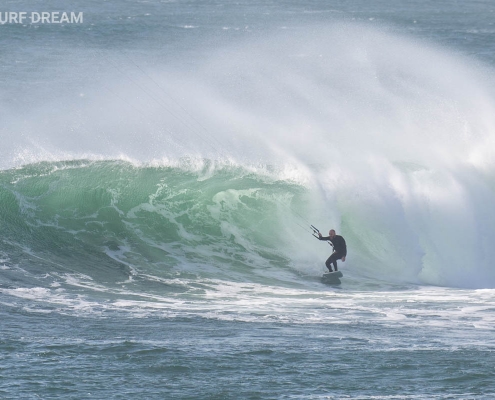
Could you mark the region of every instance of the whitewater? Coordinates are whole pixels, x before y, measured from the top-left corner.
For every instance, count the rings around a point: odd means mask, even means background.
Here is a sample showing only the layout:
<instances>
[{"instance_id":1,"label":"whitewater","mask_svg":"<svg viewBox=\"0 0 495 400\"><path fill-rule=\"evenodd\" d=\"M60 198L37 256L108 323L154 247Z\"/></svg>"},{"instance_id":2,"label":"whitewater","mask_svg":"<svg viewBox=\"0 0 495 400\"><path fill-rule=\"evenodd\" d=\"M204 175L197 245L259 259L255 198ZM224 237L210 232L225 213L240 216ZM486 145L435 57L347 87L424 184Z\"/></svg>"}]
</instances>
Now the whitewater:
<instances>
[{"instance_id":1,"label":"whitewater","mask_svg":"<svg viewBox=\"0 0 495 400\"><path fill-rule=\"evenodd\" d=\"M0 291L1 337L0 398L13 398L356 399L486 399L494 397L495 255L495 102L492 6L489 1L460 4L460 13L439 2L312 2L229 3L225 2L149 2L72 2L71 9L56 1L61 11L84 11L84 23L69 25L1 25L2 85L0 96ZM311 223L325 233L334 228L348 243L347 261L338 261L343 283L333 286L320 282L331 247L312 237ZM8 12L36 11L25 1Z\"/></svg>"}]
</instances>

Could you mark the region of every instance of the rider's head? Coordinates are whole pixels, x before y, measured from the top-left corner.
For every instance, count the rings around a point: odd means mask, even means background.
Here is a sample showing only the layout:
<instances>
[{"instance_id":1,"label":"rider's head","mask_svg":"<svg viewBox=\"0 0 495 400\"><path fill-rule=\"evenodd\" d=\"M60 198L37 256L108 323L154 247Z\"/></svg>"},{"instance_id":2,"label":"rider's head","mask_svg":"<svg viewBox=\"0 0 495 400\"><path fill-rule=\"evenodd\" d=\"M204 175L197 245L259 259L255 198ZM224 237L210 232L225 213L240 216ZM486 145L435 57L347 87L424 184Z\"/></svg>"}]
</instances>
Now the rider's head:
<instances>
[{"instance_id":1,"label":"rider's head","mask_svg":"<svg viewBox=\"0 0 495 400\"><path fill-rule=\"evenodd\" d=\"M329 237L332 239L335 237L336 233L334 229L331 229L329 232Z\"/></svg>"}]
</instances>

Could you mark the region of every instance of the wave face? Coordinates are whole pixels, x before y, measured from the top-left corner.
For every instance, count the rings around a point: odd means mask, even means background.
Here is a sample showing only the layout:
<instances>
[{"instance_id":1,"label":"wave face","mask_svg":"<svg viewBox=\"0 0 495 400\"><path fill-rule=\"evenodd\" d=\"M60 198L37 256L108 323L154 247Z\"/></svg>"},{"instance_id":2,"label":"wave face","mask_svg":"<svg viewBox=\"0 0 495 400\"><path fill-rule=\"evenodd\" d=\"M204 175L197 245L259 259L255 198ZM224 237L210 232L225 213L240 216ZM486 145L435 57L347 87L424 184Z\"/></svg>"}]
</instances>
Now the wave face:
<instances>
[{"instance_id":1,"label":"wave face","mask_svg":"<svg viewBox=\"0 0 495 400\"><path fill-rule=\"evenodd\" d=\"M317 184L328 172L316 167L305 183L301 183L301 171L276 170L272 167L247 168L230 164L218 164L208 161L183 160L174 166L139 166L123 161L78 161L35 164L2 172L0 188L3 266L31 272L11 278L34 284L40 276L63 274L88 276L98 284L112 287L127 282L149 292L160 281L159 290L163 291L164 282L184 278L197 282L208 279L280 285L311 285L312 277L319 275L330 248L310 236L305 218L310 217L312 222L331 221L346 238L350 250L348 260L342 266L350 276L365 276L399 282L422 282L444 285L488 287L494 284L489 262L482 262L490 248L488 242L476 242L477 231L469 232L466 228L493 229L489 223L468 224L477 220L472 210L462 213L462 207L449 209L449 196L436 203L432 196L423 197L425 189L437 194L439 183L443 190L463 190L451 181L442 181L437 173L409 165L395 165L395 180L418 191L406 201L397 197L397 187L359 197L356 192L338 185L341 190L334 193L333 207L329 211L325 191ZM462 254L449 250L462 244ZM165 284L166 288L176 292L177 287ZM434 180L434 189L428 186Z\"/></svg>"},{"instance_id":2,"label":"wave face","mask_svg":"<svg viewBox=\"0 0 495 400\"><path fill-rule=\"evenodd\" d=\"M233 166L216 167L210 162L194 162L183 160L180 165L167 167L139 167L123 161L79 161L35 164L2 172L0 194L4 252L8 255L4 262L37 271L84 274L102 284L111 285L149 275L165 279L193 277L269 282L296 279L283 272L294 268L294 251L288 250L301 239L290 233L294 225L291 207L301 207L307 190L297 183L273 179L273 173L265 169L263 174Z\"/></svg>"}]
</instances>

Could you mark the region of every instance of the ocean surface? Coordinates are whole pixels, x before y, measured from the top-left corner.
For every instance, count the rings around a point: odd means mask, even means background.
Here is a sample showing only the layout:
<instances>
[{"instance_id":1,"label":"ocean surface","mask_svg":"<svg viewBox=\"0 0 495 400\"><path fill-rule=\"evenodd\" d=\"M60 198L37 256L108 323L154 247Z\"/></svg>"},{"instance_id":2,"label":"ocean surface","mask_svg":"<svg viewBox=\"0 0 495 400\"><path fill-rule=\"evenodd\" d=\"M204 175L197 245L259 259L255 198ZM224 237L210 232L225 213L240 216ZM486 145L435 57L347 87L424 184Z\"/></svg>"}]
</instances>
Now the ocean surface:
<instances>
[{"instance_id":1,"label":"ocean surface","mask_svg":"<svg viewBox=\"0 0 495 400\"><path fill-rule=\"evenodd\" d=\"M495 397L495 63L495 3L491 1L358 1L273 1L57 0L46 2L21 0L3 2L0 12L84 12L82 24L2 24L0 34L0 399L490 399ZM312 236L311 224L325 234L333 228L347 240L348 258L338 263L343 276L340 286L320 282L331 247Z\"/></svg>"}]
</instances>

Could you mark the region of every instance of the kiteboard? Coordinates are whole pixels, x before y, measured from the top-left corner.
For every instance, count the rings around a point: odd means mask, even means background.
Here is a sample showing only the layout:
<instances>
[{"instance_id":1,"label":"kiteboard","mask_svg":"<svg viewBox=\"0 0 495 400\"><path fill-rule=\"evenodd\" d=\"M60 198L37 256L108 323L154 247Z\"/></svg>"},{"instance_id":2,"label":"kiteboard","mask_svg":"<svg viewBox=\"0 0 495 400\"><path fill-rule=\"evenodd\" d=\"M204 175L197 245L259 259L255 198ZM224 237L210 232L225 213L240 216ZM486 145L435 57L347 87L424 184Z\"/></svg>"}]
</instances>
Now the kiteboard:
<instances>
[{"instance_id":1,"label":"kiteboard","mask_svg":"<svg viewBox=\"0 0 495 400\"><path fill-rule=\"evenodd\" d=\"M321 279L322 283L331 284L340 284L342 280L338 279L344 276L341 271L334 271L336 272L332 272L324 273Z\"/></svg>"}]
</instances>

